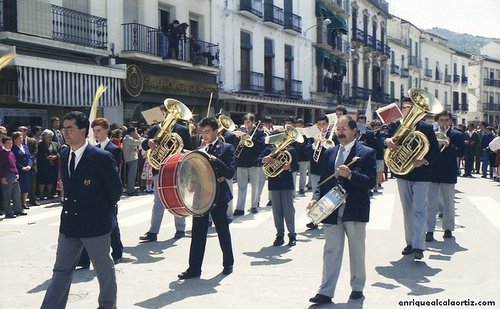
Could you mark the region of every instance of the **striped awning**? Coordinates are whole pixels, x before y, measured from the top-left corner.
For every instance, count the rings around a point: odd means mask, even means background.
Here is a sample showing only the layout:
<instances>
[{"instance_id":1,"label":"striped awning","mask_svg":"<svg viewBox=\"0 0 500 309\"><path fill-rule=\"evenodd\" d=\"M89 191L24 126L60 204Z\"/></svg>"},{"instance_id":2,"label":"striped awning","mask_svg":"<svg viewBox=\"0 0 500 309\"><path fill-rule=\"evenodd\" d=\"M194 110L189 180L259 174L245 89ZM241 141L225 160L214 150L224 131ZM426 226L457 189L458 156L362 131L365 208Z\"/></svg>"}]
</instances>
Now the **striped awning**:
<instances>
[{"instance_id":1,"label":"striped awning","mask_svg":"<svg viewBox=\"0 0 500 309\"><path fill-rule=\"evenodd\" d=\"M108 87L102 96L99 102L99 106L104 107L109 107L118 106L122 103L121 94L121 79L125 78L125 69L117 68L108 68L100 66L87 65L64 62L60 62L54 63L50 68L50 62L55 60L39 59L35 62L23 61L16 58L18 81L18 102L33 104L72 107L91 107L94 95L100 83Z\"/></svg>"}]
</instances>

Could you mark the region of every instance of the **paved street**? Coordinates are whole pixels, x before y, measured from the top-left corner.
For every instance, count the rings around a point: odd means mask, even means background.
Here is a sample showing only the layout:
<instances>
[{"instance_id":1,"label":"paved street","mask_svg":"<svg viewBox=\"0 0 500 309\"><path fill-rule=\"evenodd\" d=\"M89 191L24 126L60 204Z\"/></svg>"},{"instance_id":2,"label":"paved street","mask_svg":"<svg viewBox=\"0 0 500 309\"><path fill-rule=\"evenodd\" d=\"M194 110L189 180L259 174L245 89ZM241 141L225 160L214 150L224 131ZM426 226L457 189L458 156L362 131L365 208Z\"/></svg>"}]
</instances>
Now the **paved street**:
<instances>
[{"instance_id":1,"label":"paved street","mask_svg":"<svg viewBox=\"0 0 500 309\"><path fill-rule=\"evenodd\" d=\"M153 195L123 198L119 205L120 210L119 219L125 251L123 263L117 265L118 295L118 308L353 308L400 308L399 301L467 300L480 301L494 300L500 307L500 203L500 186L491 180L460 178L457 187L457 212L455 238L444 241L440 229L435 233L436 241L429 243L423 262L414 262L412 257L403 257L400 253L404 245L402 214L395 180L385 181L383 192L372 199L371 219L367 229L367 282L364 301L347 301L350 294L348 256L346 251L342 271L334 298L335 305L313 306L307 300L316 294L321 277L323 240L321 230L305 231L305 225L308 221L304 211L311 194L296 199L296 222L298 242L296 247L272 247L275 233L270 207L262 207L257 215L250 214L237 218L231 226L235 260L234 274L221 276L222 260L215 229L211 227L201 278L184 281L177 280L177 274L187 269L190 238L174 240L173 217L166 212L158 242L139 244L138 237L148 230ZM0 274L0 308L39 308L49 282L54 261L59 222L60 206L50 204L40 207L32 207L27 217L0 220ZM97 279L91 266L91 270L80 270L75 273L67 308L96 308L98 293ZM261 206L267 203L267 189L261 197Z\"/></svg>"}]
</instances>

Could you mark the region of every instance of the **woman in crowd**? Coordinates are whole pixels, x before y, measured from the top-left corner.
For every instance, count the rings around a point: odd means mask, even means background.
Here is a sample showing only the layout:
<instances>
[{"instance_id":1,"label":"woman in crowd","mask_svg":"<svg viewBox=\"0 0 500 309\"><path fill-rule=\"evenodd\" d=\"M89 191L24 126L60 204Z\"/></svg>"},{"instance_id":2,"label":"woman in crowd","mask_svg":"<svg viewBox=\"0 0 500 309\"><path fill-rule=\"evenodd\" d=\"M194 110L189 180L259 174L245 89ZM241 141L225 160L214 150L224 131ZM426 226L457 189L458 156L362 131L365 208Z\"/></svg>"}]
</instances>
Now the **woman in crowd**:
<instances>
[{"instance_id":1,"label":"woman in crowd","mask_svg":"<svg viewBox=\"0 0 500 309\"><path fill-rule=\"evenodd\" d=\"M24 209L30 209L26 204L27 197L31 189L31 170L33 162L31 156L28 146L23 143L22 131L17 131L12 133L12 139L14 144L12 147L12 152L14 153L16 161L16 165L19 173L19 184L21 192L21 204Z\"/></svg>"},{"instance_id":2,"label":"woman in crowd","mask_svg":"<svg viewBox=\"0 0 500 309\"><path fill-rule=\"evenodd\" d=\"M56 184L58 176L58 172L57 161L59 157L59 152L60 146L56 141L52 141L53 133L51 130L47 129L41 133L42 139L38 145L37 168L38 166L37 181L39 189L40 199L46 199L51 194L54 184Z\"/></svg>"}]
</instances>

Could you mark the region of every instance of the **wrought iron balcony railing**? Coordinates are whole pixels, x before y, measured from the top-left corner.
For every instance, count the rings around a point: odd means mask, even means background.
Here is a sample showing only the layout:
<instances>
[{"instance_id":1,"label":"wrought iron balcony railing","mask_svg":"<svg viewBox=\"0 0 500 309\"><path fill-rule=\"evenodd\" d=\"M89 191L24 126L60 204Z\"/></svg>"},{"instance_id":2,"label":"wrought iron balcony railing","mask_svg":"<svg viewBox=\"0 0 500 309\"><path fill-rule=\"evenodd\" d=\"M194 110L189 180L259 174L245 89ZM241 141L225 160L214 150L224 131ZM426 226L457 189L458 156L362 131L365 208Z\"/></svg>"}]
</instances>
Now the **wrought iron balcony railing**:
<instances>
[{"instance_id":1,"label":"wrought iron balcony railing","mask_svg":"<svg viewBox=\"0 0 500 309\"><path fill-rule=\"evenodd\" d=\"M500 87L500 80L485 78L483 79L483 83L485 86L489 86Z\"/></svg>"},{"instance_id":2,"label":"wrought iron balcony railing","mask_svg":"<svg viewBox=\"0 0 500 309\"><path fill-rule=\"evenodd\" d=\"M390 73L392 74L399 75L400 73L400 68L399 66L395 64L391 64L391 66Z\"/></svg>"},{"instance_id":3,"label":"wrought iron balcony railing","mask_svg":"<svg viewBox=\"0 0 500 309\"><path fill-rule=\"evenodd\" d=\"M451 81L451 75L445 73L445 82L446 82L450 83Z\"/></svg>"},{"instance_id":4,"label":"wrought iron balcony railing","mask_svg":"<svg viewBox=\"0 0 500 309\"><path fill-rule=\"evenodd\" d=\"M431 78L433 77L432 70L433 69L425 69L425 77Z\"/></svg>"},{"instance_id":5,"label":"wrought iron balcony railing","mask_svg":"<svg viewBox=\"0 0 500 309\"><path fill-rule=\"evenodd\" d=\"M442 81L442 73L438 71L436 71L435 74L435 79L440 81L441 79Z\"/></svg>"},{"instance_id":6,"label":"wrought iron balcony railing","mask_svg":"<svg viewBox=\"0 0 500 309\"><path fill-rule=\"evenodd\" d=\"M402 68L401 71L401 77L405 78L409 77L409 69L407 68Z\"/></svg>"},{"instance_id":7,"label":"wrought iron balcony railing","mask_svg":"<svg viewBox=\"0 0 500 309\"><path fill-rule=\"evenodd\" d=\"M301 17L297 15L290 12L285 12L284 15L284 29L290 29L300 33L302 31L301 22Z\"/></svg>"},{"instance_id":8,"label":"wrought iron balcony railing","mask_svg":"<svg viewBox=\"0 0 500 309\"><path fill-rule=\"evenodd\" d=\"M183 37L178 42L171 45L166 35L162 30L135 23L123 24L124 30L124 47L123 52L138 52L161 57L167 59L172 59L191 63L195 65L204 65L218 67L219 55L219 46L216 44L196 39Z\"/></svg>"},{"instance_id":9,"label":"wrought iron balcony railing","mask_svg":"<svg viewBox=\"0 0 500 309\"><path fill-rule=\"evenodd\" d=\"M264 21L268 21L274 23L278 25L284 26L284 13L283 9L273 5L273 4L268 3L264 3Z\"/></svg>"},{"instance_id":10,"label":"wrought iron balcony railing","mask_svg":"<svg viewBox=\"0 0 500 309\"><path fill-rule=\"evenodd\" d=\"M284 78L279 77L275 76L271 76L271 88L269 92L272 94L277 95L284 95L285 93L285 82ZM264 83L266 84L266 80Z\"/></svg>"},{"instance_id":11,"label":"wrought iron balcony railing","mask_svg":"<svg viewBox=\"0 0 500 309\"><path fill-rule=\"evenodd\" d=\"M453 77L453 82L457 83L460 82L460 75L456 74L454 74Z\"/></svg>"},{"instance_id":12,"label":"wrought iron balcony railing","mask_svg":"<svg viewBox=\"0 0 500 309\"><path fill-rule=\"evenodd\" d=\"M468 77L463 75L462 75L461 79L462 83L467 83L468 81Z\"/></svg>"},{"instance_id":13,"label":"wrought iron balcony railing","mask_svg":"<svg viewBox=\"0 0 500 309\"><path fill-rule=\"evenodd\" d=\"M245 90L249 91L262 92L264 91L264 74L252 71L242 71L241 74L241 81L240 90Z\"/></svg>"},{"instance_id":14,"label":"wrought iron balcony railing","mask_svg":"<svg viewBox=\"0 0 500 309\"><path fill-rule=\"evenodd\" d=\"M290 97L292 98L301 99L302 97L302 81L300 80L296 80L292 79L291 81L290 79L290 88L288 89L286 80L285 82L285 95Z\"/></svg>"},{"instance_id":15,"label":"wrought iron balcony railing","mask_svg":"<svg viewBox=\"0 0 500 309\"><path fill-rule=\"evenodd\" d=\"M500 111L500 104L498 103L483 103L483 111Z\"/></svg>"},{"instance_id":16,"label":"wrought iron balcony railing","mask_svg":"<svg viewBox=\"0 0 500 309\"><path fill-rule=\"evenodd\" d=\"M240 11L247 11L258 17L263 18L262 1L260 0L240 0Z\"/></svg>"},{"instance_id":17,"label":"wrought iron balcony railing","mask_svg":"<svg viewBox=\"0 0 500 309\"><path fill-rule=\"evenodd\" d=\"M107 25L107 19L88 14L78 11L51 4L52 16L52 39L63 42L100 49L107 49L108 38Z\"/></svg>"},{"instance_id":18,"label":"wrought iron balcony railing","mask_svg":"<svg viewBox=\"0 0 500 309\"><path fill-rule=\"evenodd\" d=\"M418 56L410 56L409 59L409 65L412 66L419 68L421 68L422 67L421 62L421 60L416 57Z\"/></svg>"}]
</instances>

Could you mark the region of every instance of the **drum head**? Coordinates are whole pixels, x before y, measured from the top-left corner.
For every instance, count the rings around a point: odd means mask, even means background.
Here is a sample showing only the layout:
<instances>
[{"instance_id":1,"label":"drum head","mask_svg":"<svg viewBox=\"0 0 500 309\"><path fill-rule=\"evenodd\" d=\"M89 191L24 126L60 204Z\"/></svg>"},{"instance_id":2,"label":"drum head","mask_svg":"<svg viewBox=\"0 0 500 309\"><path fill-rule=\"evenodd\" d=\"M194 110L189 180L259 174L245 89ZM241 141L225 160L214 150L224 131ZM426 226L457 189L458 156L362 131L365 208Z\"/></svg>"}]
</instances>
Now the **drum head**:
<instances>
[{"instance_id":1,"label":"drum head","mask_svg":"<svg viewBox=\"0 0 500 309\"><path fill-rule=\"evenodd\" d=\"M215 171L206 155L200 152L190 152L181 161L176 171L178 183L178 192L183 205L194 215L202 215L208 212L215 202L217 195L217 183Z\"/></svg>"}]
</instances>

